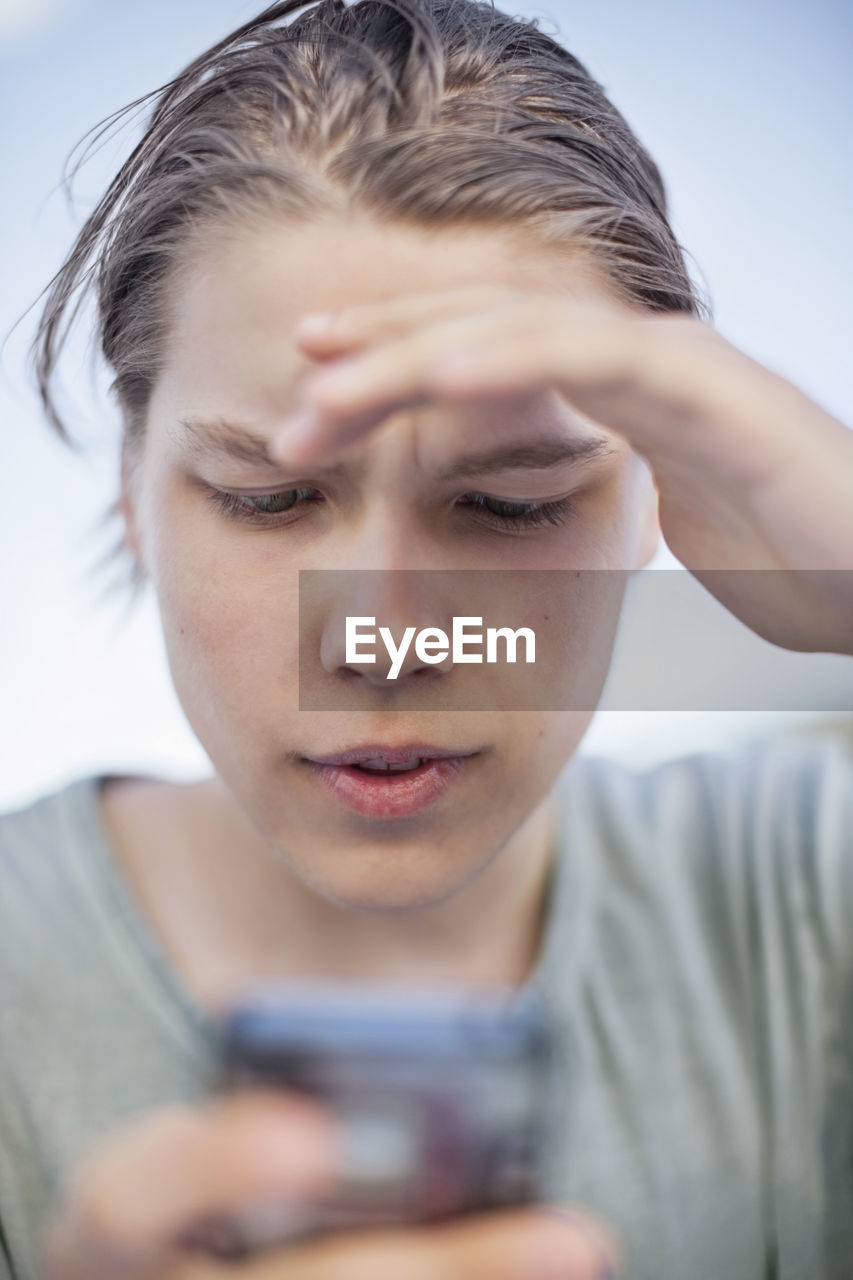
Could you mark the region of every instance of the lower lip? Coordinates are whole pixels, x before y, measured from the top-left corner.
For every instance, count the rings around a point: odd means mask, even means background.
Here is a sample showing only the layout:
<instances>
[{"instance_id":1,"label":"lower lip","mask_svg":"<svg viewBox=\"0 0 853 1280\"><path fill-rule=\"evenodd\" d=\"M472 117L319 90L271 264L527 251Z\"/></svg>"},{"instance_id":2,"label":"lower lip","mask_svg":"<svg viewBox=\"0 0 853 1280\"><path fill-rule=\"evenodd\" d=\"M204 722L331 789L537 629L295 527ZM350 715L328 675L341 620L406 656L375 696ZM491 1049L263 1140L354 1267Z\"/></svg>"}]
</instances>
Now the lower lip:
<instances>
[{"instance_id":1,"label":"lower lip","mask_svg":"<svg viewBox=\"0 0 853 1280\"><path fill-rule=\"evenodd\" d=\"M353 766L339 765L325 765L309 761L310 767L320 782L332 792L339 801L352 811L371 819L391 819L408 817L435 802L460 775L471 756L436 759L425 762L412 770L396 773L371 773Z\"/></svg>"}]
</instances>

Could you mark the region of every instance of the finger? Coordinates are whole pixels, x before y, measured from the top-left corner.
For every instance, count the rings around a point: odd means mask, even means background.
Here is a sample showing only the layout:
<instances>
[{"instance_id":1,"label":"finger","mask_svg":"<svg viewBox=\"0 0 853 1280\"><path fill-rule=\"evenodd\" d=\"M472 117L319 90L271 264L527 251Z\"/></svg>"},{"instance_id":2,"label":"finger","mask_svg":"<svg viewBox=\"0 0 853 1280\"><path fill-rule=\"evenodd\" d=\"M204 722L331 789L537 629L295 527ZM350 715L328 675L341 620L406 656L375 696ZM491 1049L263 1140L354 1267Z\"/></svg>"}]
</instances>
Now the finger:
<instances>
[{"instance_id":1,"label":"finger","mask_svg":"<svg viewBox=\"0 0 853 1280\"><path fill-rule=\"evenodd\" d=\"M623 1259L615 1235L589 1213L562 1206L553 1210L527 1209L480 1215L446 1224L340 1233L270 1254L248 1263L241 1272L241 1280L342 1280L558 1280L616 1280ZM173 1280L196 1280L196 1272L186 1272Z\"/></svg>"},{"instance_id":2,"label":"finger","mask_svg":"<svg viewBox=\"0 0 853 1280\"><path fill-rule=\"evenodd\" d=\"M571 317L561 302L529 296L482 311L440 317L422 323L384 343L327 366L308 380L305 390L307 400L322 420L343 420L356 415L390 410L434 394L433 371L455 359L475 353L497 375L501 370L501 360L489 359L493 351L518 350L513 377L525 379L524 369L535 356L535 367L530 377L552 367L554 342L550 341L556 324L564 332Z\"/></svg>"},{"instance_id":3,"label":"finger","mask_svg":"<svg viewBox=\"0 0 853 1280\"><path fill-rule=\"evenodd\" d=\"M427 374L431 363L473 333L480 342L489 341L482 312L472 316L469 310L466 314L423 326L382 344L366 347L353 358L338 361L307 380L302 389L303 408L286 422L269 449L285 466L313 463L338 453L374 431L390 414L434 403L434 397Z\"/></svg>"},{"instance_id":4,"label":"finger","mask_svg":"<svg viewBox=\"0 0 853 1280\"><path fill-rule=\"evenodd\" d=\"M333 365L306 383L304 413L286 423L271 447L286 462L314 462L355 442L377 427L389 414L431 403L464 403L494 396L519 395L551 385L588 399L610 386L622 389L642 364L636 316L610 305L593 304L559 296L526 294L485 312L441 318ZM449 363L463 359L468 363L461 373Z\"/></svg>"},{"instance_id":5,"label":"finger","mask_svg":"<svg viewBox=\"0 0 853 1280\"><path fill-rule=\"evenodd\" d=\"M257 1090L217 1099L196 1107L175 1104L108 1136L83 1164L44 1243L44 1273L48 1280L95 1280L99 1277L144 1275L155 1260L167 1257L178 1238L196 1223L263 1198L278 1195L304 1201L328 1192L339 1164L337 1131L329 1114L305 1098Z\"/></svg>"},{"instance_id":6,"label":"finger","mask_svg":"<svg viewBox=\"0 0 853 1280\"><path fill-rule=\"evenodd\" d=\"M464 401L489 395L491 383L497 396L504 393L506 386L499 361L490 361L491 374L474 389L436 388L432 373L443 361L463 350L488 350L493 346L505 346L520 334L543 322L541 306L532 306L529 297L485 312L466 313L419 325L403 335L365 349L353 358L342 360L309 379L303 389L303 410L286 423L270 448L284 463L313 462L344 449L377 428L388 415L445 400ZM511 385L522 388L535 382L535 375L518 376L518 361Z\"/></svg>"},{"instance_id":7,"label":"finger","mask_svg":"<svg viewBox=\"0 0 853 1280\"><path fill-rule=\"evenodd\" d=\"M296 329L296 342L311 354L328 356L333 353L356 349L407 333L414 325L473 311L486 311L518 295L518 291L507 286L484 283L445 290L413 293L382 300L348 306L331 313L303 317Z\"/></svg>"}]
</instances>

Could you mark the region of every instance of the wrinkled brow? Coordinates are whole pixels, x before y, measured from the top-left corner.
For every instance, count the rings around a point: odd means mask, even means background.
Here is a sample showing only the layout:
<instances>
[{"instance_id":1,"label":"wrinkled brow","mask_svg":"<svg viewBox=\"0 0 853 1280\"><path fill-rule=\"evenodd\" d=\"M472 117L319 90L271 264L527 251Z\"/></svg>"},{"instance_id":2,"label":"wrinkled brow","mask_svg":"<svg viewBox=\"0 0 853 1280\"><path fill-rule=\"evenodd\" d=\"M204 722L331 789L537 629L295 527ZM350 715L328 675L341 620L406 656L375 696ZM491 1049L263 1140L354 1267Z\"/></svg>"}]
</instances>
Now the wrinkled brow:
<instances>
[{"instance_id":1,"label":"wrinkled brow","mask_svg":"<svg viewBox=\"0 0 853 1280\"><path fill-rule=\"evenodd\" d=\"M560 434L507 443L462 455L453 459L437 478L447 480L484 473L515 470L541 470L560 465L574 464L614 452L613 443L605 435L572 436ZM255 434L246 427L220 419L209 422L188 418L180 418L192 457L204 457L213 454L222 454L248 464L272 468L278 471L286 470L286 464L270 455L268 440ZM353 474L363 468L341 463L321 470Z\"/></svg>"}]
</instances>

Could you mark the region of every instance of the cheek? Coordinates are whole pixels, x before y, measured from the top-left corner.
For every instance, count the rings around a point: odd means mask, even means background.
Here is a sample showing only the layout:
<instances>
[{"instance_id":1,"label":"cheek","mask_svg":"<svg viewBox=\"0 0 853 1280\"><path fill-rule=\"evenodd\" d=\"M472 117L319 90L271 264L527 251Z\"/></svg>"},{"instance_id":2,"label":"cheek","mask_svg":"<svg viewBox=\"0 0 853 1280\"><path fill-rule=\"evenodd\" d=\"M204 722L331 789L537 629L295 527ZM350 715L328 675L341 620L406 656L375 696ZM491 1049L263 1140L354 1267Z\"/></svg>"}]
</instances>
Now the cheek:
<instances>
[{"instance_id":1,"label":"cheek","mask_svg":"<svg viewBox=\"0 0 853 1280\"><path fill-rule=\"evenodd\" d=\"M542 767L566 759L576 747L586 730L593 715L593 710L579 710L559 710L536 713L525 712L517 715L518 725L511 730L513 751L528 758L535 758Z\"/></svg>"},{"instance_id":2,"label":"cheek","mask_svg":"<svg viewBox=\"0 0 853 1280\"><path fill-rule=\"evenodd\" d=\"M178 695L189 715L189 703L197 713L222 711L229 720L243 716L254 717L268 707L279 715L286 700L296 706L295 696L284 696L296 686L298 630L298 569L283 560L281 537L226 527L223 522L196 508L197 502L174 499L159 503L152 526L158 531L153 542L152 574L170 666Z\"/></svg>"},{"instance_id":3,"label":"cheek","mask_svg":"<svg viewBox=\"0 0 853 1280\"><path fill-rule=\"evenodd\" d=\"M508 776L512 779L510 790L514 802L521 802L522 807L534 806L551 789L565 765L576 752L593 718L594 710L576 711L522 712L508 716L503 725L501 736L504 746L503 755Z\"/></svg>"},{"instance_id":4,"label":"cheek","mask_svg":"<svg viewBox=\"0 0 853 1280\"><path fill-rule=\"evenodd\" d=\"M594 708L580 711L549 712L538 726L539 754L545 768L558 772L576 750L584 736L595 714Z\"/></svg>"}]
</instances>

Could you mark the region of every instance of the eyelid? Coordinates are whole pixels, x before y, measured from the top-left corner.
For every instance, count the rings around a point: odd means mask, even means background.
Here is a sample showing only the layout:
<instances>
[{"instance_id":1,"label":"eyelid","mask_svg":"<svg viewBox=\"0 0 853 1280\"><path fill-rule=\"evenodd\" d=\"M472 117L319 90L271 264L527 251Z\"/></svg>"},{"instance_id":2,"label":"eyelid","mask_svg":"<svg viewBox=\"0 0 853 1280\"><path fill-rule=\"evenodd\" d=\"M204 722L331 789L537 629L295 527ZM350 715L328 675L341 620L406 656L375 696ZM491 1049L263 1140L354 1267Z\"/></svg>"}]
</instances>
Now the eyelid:
<instances>
[{"instance_id":1,"label":"eyelid","mask_svg":"<svg viewBox=\"0 0 853 1280\"><path fill-rule=\"evenodd\" d=\"M465 493L476 493L502 500L516 502L535 502L556 501L579 492L588 487L597 483L599 478L587 464L596 459L589 459L586 466L580 462L558 467L508 470L487 475L469 477L467 487L461 488L466 482L466 477L457 477L453 483L453 491L458 494ZM509 496L504 490L524 486L546 490L532 496L527 492L521 497Z\"/></svg>"},{"instance_id":2,"label":"eyelid","mask_svg":"<svg viewBox=\"0 0 853 1280\"><path fill-rule=\"evenodd\" d=\"M211 488L231 494L237 497L264 497L287 492L295 489L318 488L306 480L288 480L283 482L268 486L235 487L228 485L212 484L205 482Z\"/></svg>"},{"instance_id":3,"label":"eyelid","mask_svg":"<svg viewBox=\"0 0 853 1280\"><path fill-rule=\"evenodd\" d=\"M508 500L470 491L454 502L454 508L468 508L479 524L503 534L520 534L540 529L548 525L559 526L574 518L576 505L573 494L556 500L530 501ZM489 504L498 507L513 509L502 512L492 510Z\"/></svg>"},{"instance_id":4,"label":"eyelid","mask_svg":"<svg viewBox=\"0 0 853 1280\"><path fill-rule=\"evenodd\" d=\"M257 493L240 495L205 484L206 496L220 514L257 530L285 528L300 519L299 511L306 506L315 506L315 499L324 500L322 492L312 486L296 486L266 494ZM476 521L483 526L501 534L518 534L531 532L546 525L559 526L575 514L574 494L550 500L513 500L469 491L454 498L453 509L463 506L480 510ZM295 502L277 513L251 505L268 497L285 497L295 494ZM488 504L517 510L492 511Z\"/></svg>"},{"instance_id":5,"label":"eyelid","mask_svg":"<svg viewBox=\"0 0 853 1280\"><path fill-rule=\"evenodd\" d=\"M523 483L534 477L540 483L570 484L612 465L618 457L618 453L611 449L593 452L589 454L536 466L527 465L503 466L488 470L483 469L470 473L468 477L472 484L499 484L506 481ZM453 478L455 483L465 483L466 477L464 473L459 473Z\"/></svg>"},{"instance_id":6,"label":"eyelid","mask_svg":"<svg viewBox=\"0 0 853 1280\"><path fill-rule=\"evenodd\" d=\"M496 501L520 504L542 504L548 502L560 501L580 491L584 486L580 484L566 490L542 494L518 496L490 489L470 487L463 490L454 489L453 501L461 497L472 495L487 497ZM280 494L299 489L310 489L321 491L318 485L307 479L295 479L282 482L274 485L241 487L211 483L207 481L202 481L203 487L230 494L239 498L265 497Z\"/></svg>"},{"instance_id":7,"label":"eyelid","mask_svg":"<svg viewBox=\"0 0 853 1280\"><path fill-rule=\"evenodd\" d=\"M469 488L458 494L457 497L476 496L485 497L495 501L521 505L541 505L551 502L558 502L570 498L580 491L579 487L554 493L532 496L516 496L479 488Z\"/></svg>"}]
</instances>

